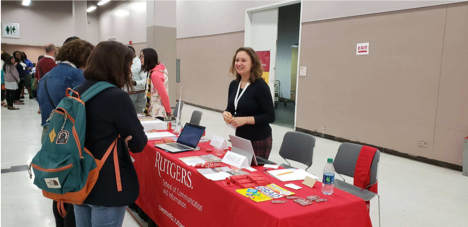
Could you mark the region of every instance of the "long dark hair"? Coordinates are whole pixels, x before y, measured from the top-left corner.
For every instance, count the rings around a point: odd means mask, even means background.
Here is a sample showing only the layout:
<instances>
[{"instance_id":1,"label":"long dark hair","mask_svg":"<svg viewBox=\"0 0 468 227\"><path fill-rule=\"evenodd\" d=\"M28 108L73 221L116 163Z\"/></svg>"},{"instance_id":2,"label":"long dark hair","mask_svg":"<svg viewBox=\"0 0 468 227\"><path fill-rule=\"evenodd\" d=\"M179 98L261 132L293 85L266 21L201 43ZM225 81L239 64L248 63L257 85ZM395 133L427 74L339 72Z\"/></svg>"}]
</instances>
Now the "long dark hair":
<instances>
[{"instance_id":1,"label":"long dark hair","mask_svg":"<svg viewBox=\"0 0 468 227\"><path fill-rule=\"evenodd\" d=\"M12 56L14 57L16 62L24 62L23 57L23 56L20 51L14 51ZM16 53L20 53L20 57L21 55L20 59L17 59L16 57Z\"/></svg>"},{"instance_id":2,"label":"long dark hair","mask_svg":"<svg viewBox=\"0 0 468 227\"><path fill-rule=\"evenodd\" d=\"M152 69L158 65L159 65L160 62L159 61L157 51L152 48L144 48L144 49L140 51L143 53L144 57L144 63L141 68L141 71L146 72L150 71Z\"/></svg>"},{"instance_id":3,"label":"long dark hair","mask_svg":"<svg viewBox=\"0 0 468 227\"><path fill-rule=\"evenodd\" d=\"M234 56L233 57L232 63L230 69L230 74L235 76L237 82L240 82L241 78L241 77L237 72L235 66L236 55L240 52L242 51L246 52L249 56L251 60L252 65L250 70L250 74L249 83L253 83L257 80L262 78L263 68L261 65L260 59L256 53L252 48L248 47L240 47L236 52Z\"/></svg>"},{"instance_id":4,"label":"long dark hair","mask_svg":"<svg viewBox=\"0 0 468 227\"><path fill-rule=\"evenodd\" d=\"M111 83L120 88L126 86L129 91L134 91L133 87L131 83L131 65L133 58L133 54L131 50L121 43L114 41L103 41L96 46L89 57L87 63L87 67L84 72L84 78L99 81L106 81Z\"/></svg>"},{"instance_id":5,"label":"long dark hair","mask_svg":"<svg viewBox=\"0 0 468 227\"><path fill-rule=\"evenodd\" d=\"M5 57L5 61L3 66L3 70L5 73L6 69L6 66L9 65L14 65L11 63L11 59L15 57L9 55Z\"/></svg>"}]
</instances>

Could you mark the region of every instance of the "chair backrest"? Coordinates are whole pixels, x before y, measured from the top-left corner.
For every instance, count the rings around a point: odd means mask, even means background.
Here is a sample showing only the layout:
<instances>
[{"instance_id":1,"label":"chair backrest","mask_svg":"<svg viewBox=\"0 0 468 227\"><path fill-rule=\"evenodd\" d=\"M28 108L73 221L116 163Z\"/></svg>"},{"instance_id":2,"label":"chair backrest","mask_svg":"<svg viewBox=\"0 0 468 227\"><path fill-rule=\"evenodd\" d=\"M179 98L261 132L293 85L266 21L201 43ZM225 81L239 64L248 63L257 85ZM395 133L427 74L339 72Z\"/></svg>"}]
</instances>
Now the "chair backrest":
<instances>
[{"instance_id":1,"label":"chair backrest","mask_svg":"<svg viewBox=\"0 0 468 227\"><path fill-rule=\"evenodd\" d=\"M313 151L315 144L315 138L308 134L300 132L295 131L291 131L286 133L283 139L281 147L279 153L281 157L299 162L304 164L310 167L313 161Z\"/></svg>"},{"instance_id":2,"label":"chair backrest","mask_svg":"<svg viewBox=\"0 0 468 227\"><path fill-rule=\"evenodd\" d=\"M175 108L173 112L173 116L177 118L179 114L178 110L179 106L180 103L181 107L180 105L180 111L182 114L182 110L183 108L184 102L177 102Z\"/></svg>"},{"instance_id":3,"label":"chair backrest","mask_svg":"<svg viewBox=\"0 0 468 227\"><path fill-rule=\"evenodd\" d=\"M200 110L196 110L194 111L193 111L190 121L191 124L200 125L200 123L203 112L199 111Z\"/></svg>"},{"instance_id":4,"label":"chair backrest","mask_svg":"<svg viewBox=\"0 0 468 227\"><path fill-rule=\"evenodd\" d=\"M350 177L354 177L354 173L356 165L356 163L363 145L356 144L350 143L343 143L339 148L337 153L333 164L336 172L340 174L346 175ZM370 185L373 185L377 180L377 173L378 165L380 158L380 152L381 151L377 150L372 161L371 168Z\"/></svg>"}]
</instances>

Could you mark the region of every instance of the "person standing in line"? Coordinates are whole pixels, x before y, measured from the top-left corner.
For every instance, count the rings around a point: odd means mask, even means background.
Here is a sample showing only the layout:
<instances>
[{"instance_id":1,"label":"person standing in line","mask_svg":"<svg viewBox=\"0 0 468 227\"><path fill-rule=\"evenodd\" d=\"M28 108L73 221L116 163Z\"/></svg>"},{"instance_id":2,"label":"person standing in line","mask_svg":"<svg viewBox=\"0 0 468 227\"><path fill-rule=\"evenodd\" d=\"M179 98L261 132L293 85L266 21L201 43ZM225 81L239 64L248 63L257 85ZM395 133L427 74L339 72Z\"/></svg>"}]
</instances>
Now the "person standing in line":
<instances>
[{"instance_id":1,"label":"person standing in line","mask_svg":"<svg viewBox=\"0 0 468 227\"><path fill-rule=\"evenodd\" d=\"M154 117L159 117L164 119L172 116L172 113L168 93L168 82L169 84L168 73L166 67L161 63L159 61L157 51L151 48L144 48L140 53L140 59L142 67L141 71L147 73L146 82L146 104L144 112L147 115Z\"/></svg>"},{"instance_id":2,"label":"person standing in line","mask_svg":"<svg viewBox=\"0 0 468 227\"><path fill-rule=\"evenodd\" d=\"M55 45L51 43L45 45L45 49L46 53L43 57L39 57L38 62L36 68L35 76L39 82L41 78L53 68L58 65L57 64L55 60L56 53L57 51ZM41 110L39 106L38 114L42 113L41 112Z\"/></svg>"},{"instance_id":3,"label":"person standing in line","mask_svg":"<svg viewBox=\"0 0 468 227\"><path fill-rule=\"evenodd\" d=\"M1 67L0 65L1 73L1 104L3 107L7 107L9 105L5 102L6 96L6 92L4 76L3 67L4 63L6 59L9 55L9 54L3 52L5 51L1 50Z\"/></svg>"},{"instance_id":4,"label":"person standing in line","mask_svg":"<svg viewBox=\"0 0 468 227\"><path fill-rule=\"evenodd\" d=\"M132 61L132 68L131 66L133 84L134 88L135 91L129 93L134 106L137 113L141 113L144 111L145 107L145 100L146 102L145 96L145 92L146 78L143 72L141 72L141 63L139 59L140 58L135 55L135 50L132 46L128 46L132 51L134 53L134 57Z\"/></svg>"},{"instance_id":5,"label":"person standing in line","mask_svg":"<svg viewBox=\"0 0 468 227\"><path fill-rule=\"evenodd\" d=\"M272 148L272 130L269 124L275 121L275 112L271 93L268 84L261 78L263 70L259 58L254 50L248 47L241 47L235 52L229 72L237 78L230 83L228 94L228 102L227 107L223 114L224 121L228 124L232 124L236 129L236 136L242 137L251 141L254 149L255 155L268 159Z\"/></svg>"},{"instance_id":6,"label":"person standing in line","mask_svg":"<svg viewBox=\"0 0 468 227\"><path fill-rule=\"evenodd\" d=\"M120 170L121 190L117 188L114 158L109 158L104 162L95 185L82 205L74 205L77 227L122 227L126 206L135 202L139 194L139 184L136 172L129 154L129 149L134 153L142 152L147 143L147 138L128 94L122 88L132 91L131 76L131 68L133 53L127 46L115 41L105 41L98 44L91 54L87 67L84 72L85 82L75 89L80 95L101 80L116 85L101 92L86 102L86 127L85 146L93 155L97 159L101 159L105 153L109 145L118 138L117 143L118 166Z\"/></svg>"},{"instance_id":7,"label":"person standing in line","mask_svg":"<svg viewBox=\"0 0 468 227\"><path fill-rule=\"evenodd\" d=\"M56 66L57 66L57 64L55 60L56 53L56 49L55 45L50 43L50 44L45 45L45 49L46 53L43 58L38 61L36 68L35 77L39 80L52 69Z\"/></svg>"},{"instance_id":8,"label":"person standing in line","mask_svg":"<svg viewBox=\"0 0 468 227\"><path fill-rule=\"evenodd\" d=\"M22 99L24 99L24 96L20 96L22 95L22 92L20 91L24 90L25 81L27 76L26 67L27 67L23 60L22 56L20 51L16 51L13 53L13 57L14 57L17 64L16 65L17 70L19 74L20 80L19 84L18 85L18 89L15 94L15 104L18 105L23 105L23 100L19 100Z\"/></svg>"},{"instance_id":9,"label":"person standing in line","mask_svg":"<svg viewBox=\"0 0 468 227\"><path fill-rule=\"evenodd\" d=\"M32 87L32 75L31 75L33 67L34 67L32 62L28 59L26 54L23 52L21 52L22 60L26 65L26 72L27 74L24 85L28 91L29 95L29 99L33 99L33 95L31 85ZM22 96L24 97L24 89L20 92L22 92Z\"/></svg>"},{"instance_id":10,"label":"person standing in line","mask_svg":"<svg viewBox=\"0 0 468 227\"><path fill-rule=\"evenodd\" d=\"M38 89L38 95L37 99L41 112L43 130L42 134L41 141L45 140L49 124L47 120L50 116L51 113L65 96L67 88L74 88L84 82L83 71L87 65L87 61L94 47L93 45L86 41L80 40L74 40L63 45L57 56L57 60L61 62L46 74L42 78L39 82ZM75 226L75 219L73 206L64 202L64 208L67 212L66 217L61 216L57 208L57 202L53 200L53 206L52 206L56 224L56 227L70 227Z\"/></svg>"},{"instance_id":11,"label":"person standing in line","mask_svg":"<svg viewBox=\"0 0 468 227\"><path fill-rule=\"evenodd\" d=\"M10 56L6 57L5 62L3 66L4 77L5 81L6 94L6 98L9 110L16 110L20 109L13 106L14 103L16 90L18 89L18 84L20 81L19 74L16 68L16 64L17 64L14 57L13 56Z\"/></svg>"}]
</instances>

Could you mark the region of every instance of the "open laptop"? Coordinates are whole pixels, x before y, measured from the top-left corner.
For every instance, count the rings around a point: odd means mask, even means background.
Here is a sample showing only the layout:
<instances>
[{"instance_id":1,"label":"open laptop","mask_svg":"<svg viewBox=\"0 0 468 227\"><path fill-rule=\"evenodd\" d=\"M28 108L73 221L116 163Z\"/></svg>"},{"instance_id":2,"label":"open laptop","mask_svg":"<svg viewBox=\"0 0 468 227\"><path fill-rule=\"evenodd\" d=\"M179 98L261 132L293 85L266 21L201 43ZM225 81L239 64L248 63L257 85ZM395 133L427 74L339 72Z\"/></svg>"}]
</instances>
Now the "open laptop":
<instances>
[{"instance_id":1,"label":"open laptop","mask_svg":"<svg viewBox=\"0 0 468 227\"><path fill-rule=\"evenodd\" d=\"M171 153L178 153L182 152L195 150L205 130L205 127L188 123L186 123L183 129L176 142L174 143L161 144L155 145L157 147Z\"/></svg>"},{"instance_id":2,"label":"open laptop","mask_svg":"<svg viewBox=\"0 0 468 227\"><path fill-rule=\"evenodd\" d=\"M254 152L253 147L251 141L243 138L231 135L229 135L232 146L232 147L231 151L238 154L245 156L247 158L248 162L255 166L267 164L277 164L273 162L261 157L257 157Z\"/></svg>"}]
</instances>

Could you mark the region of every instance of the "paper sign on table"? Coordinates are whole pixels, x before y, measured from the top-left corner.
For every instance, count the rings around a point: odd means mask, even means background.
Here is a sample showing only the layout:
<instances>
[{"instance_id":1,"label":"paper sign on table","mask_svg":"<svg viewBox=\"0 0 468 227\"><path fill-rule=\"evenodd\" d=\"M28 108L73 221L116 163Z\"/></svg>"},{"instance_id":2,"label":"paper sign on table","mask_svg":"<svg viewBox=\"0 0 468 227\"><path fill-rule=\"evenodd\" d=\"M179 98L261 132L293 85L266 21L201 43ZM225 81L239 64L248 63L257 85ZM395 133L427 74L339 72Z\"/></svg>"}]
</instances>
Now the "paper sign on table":
<instances>
[{"instance_id":1,"label":"paper sign on table","mask_svg":"<svg viewBox=\"0 0 468 227\"><path fill-rule=\"evenodd\" d=\"M257 170L251 167L247 167L243 168L246 169L252 172L257 171Z\"/></svg>"},{"instance_id":2,"label":"paper sign on table","mask_svg":"<svg viewBox=\"0 0 468 227\"><path fill-rule=\"evenodd\" d=\"M235 167L239 168L243 168L250 167L246 157L230 151L228 151L222 160L222 162Z\"/></svg>"},{"instance_id":3,"label":"paper sign on table","mask_svg":"<svg viewBox=\"0 0 468 227\"><path fill-rule=\"evenodd\" d=\"M316 179L312 178L308 176L306 176L304 181L301 183L303 184L312 188L313 188L316 182Z\"/></svg>"},{"instance_id":4,"label":"paper sign on table","mask_svg":"<svg viewBox=\"0 0 468 227\"><path fill-rule=\"evenodd\" d=\"M290 184L286 184L283 186L297 190L303 188L299 186L292 183L288 183Z\"/></svg>"},{"instance_id":5,"label":"paper sign on table","mask_svg":"<svg viewBox=\"0 0 468 227\"><path fill-rule=\"evenodd\" d=\"M264 168L278 169L280 167L278 165L266 164L265 163Z\"/></svg>"},{"instance_id":6,"label":"paper sign on table","mask_svg":"<svg viewBox=\"0 0 468 227\"><path fill-rule=\"evenodd\" d=\"M214 147L214 148L223 149L228 149L229 147L225 139L219 136L215 135L213 135L213 138L211 140L210 145Z\"/></svg>"}]
</instances>

